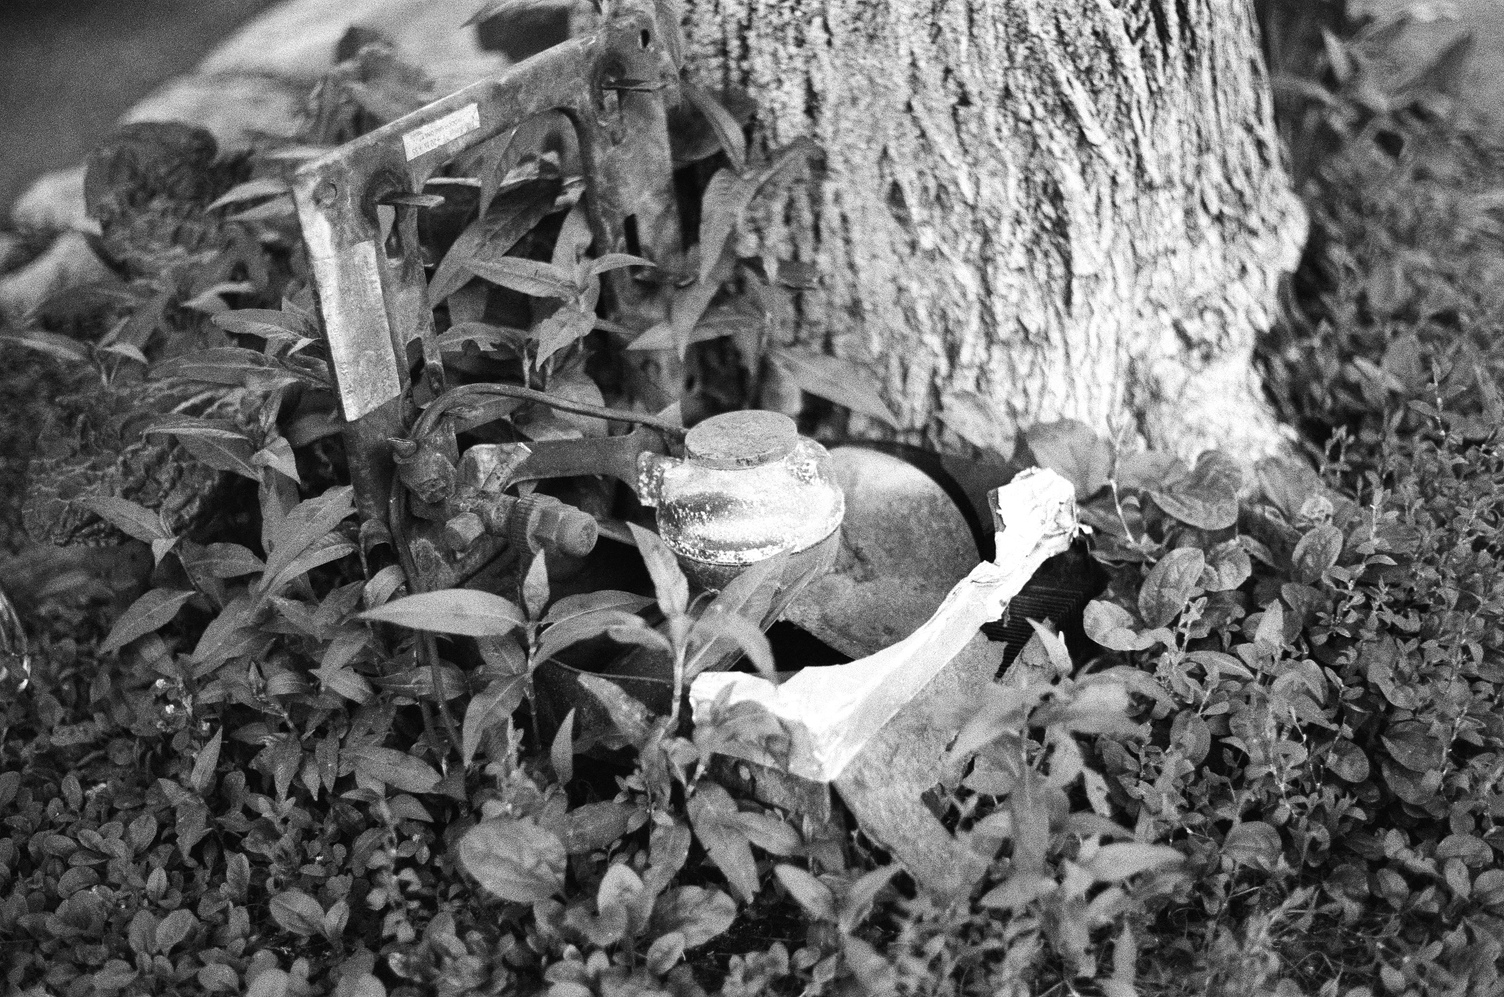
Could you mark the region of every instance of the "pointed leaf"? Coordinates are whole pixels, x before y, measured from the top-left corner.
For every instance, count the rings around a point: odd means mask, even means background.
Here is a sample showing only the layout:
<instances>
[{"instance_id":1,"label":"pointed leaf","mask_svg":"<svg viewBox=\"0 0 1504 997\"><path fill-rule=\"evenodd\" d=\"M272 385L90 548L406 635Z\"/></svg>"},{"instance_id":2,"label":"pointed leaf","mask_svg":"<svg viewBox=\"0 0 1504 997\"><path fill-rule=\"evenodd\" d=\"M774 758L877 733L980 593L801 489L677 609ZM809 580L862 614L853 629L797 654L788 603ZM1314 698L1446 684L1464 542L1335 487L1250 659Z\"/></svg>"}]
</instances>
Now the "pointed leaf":
<instances>
[{"instance_id":1,"label":"pointed leaf","mask_svg":"<svg viewBox=\"0 0 1504 997\"><path fill-rule=\"evenodd\" d=\"M696 836L716 865L726 877L734 895L746 903L757 891L758 885L756 865L747 838L731 819L737 810L736 805L724 788L715 783L702 780L688 801L687 811Z\"/></svg>"},{"instance_id":2,"label":"pointed leaf","mask_svg":"<svg viewBox=\"0 0 1504 997\"><path fill-rule=\"evenodd\" d=\"M692 631L692 642L703 642L708 645L724 640L732 642L744 652L762 676L772 682L777 682L777 672L770 643L760 627L750 619L737 613L723 610L707 611L696 622ZM707 654L702 658L696 656L700 670L717 662ZM692 679L694 675L686 668L685 681Z\"/></svg>"},{"instance_id":3,"label":"pointed leaf","mask_svg":"<svg viewBox=\"0 0 1504 997\"><path fill-rule=\"evenodd\" d=\"M131 537L144 542L173 539L173 535L166 527L159 513L123 498L112 496L95 496L76 500L79 505L110 523Z\"/></svg>"},{"instance_id":4,"label":"pointed leaf","mask_svg":"<svg viewBox=\"0 0 1504 997\"><path fill-rule=\"evenodd\" d=\"M899 421L882 399L877 382L869 370L852 360L786 347L772 352L771 357L793 384L805 391L843 406L858 414L873 418L897 429Z\"/></svg>"},{"instance_id":5,"label":"pointed leaf","mask_svg":"<svg viewBox=\"0 0 1504 997\"><path fill-rule=\"evenodd\" d=\"M804 869L786 864L775 866L774 873L778 879L812 919L832 923L836 921L835 899L831 889Z\"/></svg>"},{"instance_id":6,"label":"pointed leaf","mask_svg":"<svg viewBox=\"0 0 1504 997\"><path fill-rule=\"evenodd\" d=\"M386 784L400 791L415 794L432 792L442 778L432 767L418 758L398 750L368 745L342 748L342 756L350 760L359 774Z\"/></svg>"},{"instance_id":7,"label":"pointed leaf","mask_svg":"<svg viewBox=\"0 0 1504 997\"><path fill-rule=\"evenodd\" d=\"M711 126L722 149L725 153L732 169L739 175L746 170L746 143L741 127L729 111L706 90L686 78L681 80L680 88L683 95L694 109L704 116Z\"/></svg>"},{"instance_id":8,"label":"pointed leaf","mask_svg":"<svg viewBox=\"0 0 1504 997\"><path fill-rule=\"evenodd\" d=\"M571 299L578 295L579 291L570 275L565 271L549 264L517 257L504 256L486 260L472 258L464 263L466 269L485 280L533 297Z\"/></svg>"},{"instance_id":9,"label":"pointed leaf","mask_svg":"<svg viewBox=\"0 0 1504 997\"><path fill-rule=\"evenodd\" d=\"M100 648L100 653L109 653L140 637L153 632L164 626L174 618L180 609L195 593L191 591L175 591L163 589L152 589L145 593L120 615Z\"/></svg>"},{"instance_id":10,"label":"pointed leaf","mask_svg":"<svg viewBox=\"0 0 1504 997\"><path fill-rule=\"evenodd\" d=\"M197 755L189 779L190 786L201 795L206 795L213 783L213 779L220 754L223 736L222 726Z\"/></svg>"},{"instance_id":11,"label":"pointed leaf","mask_svg":"<svg viewBox=\"0 0 1504 997\"><path fill-rule=\"evenodd\" d=\"M626 612L635 612L654 603L652 598L622 591L608 590L599 591L567 596L556 601L549 609L542 622L546 624L557 624L581 615L607 609L619 609Z\"/></svg>"},{"instance_id":12,"label":"pointed leaf","mask_svg":"<svg viewBox=\"0 0 1504 997\"><path fill-rule=\"evenodd\" d=\"M526 623L522 613L511 601L488 592L466 589L448 589L404 597L360 614L359 618L372 622L396 624L417 630L473 636L504 636Z\"/></svg>"},{"instance_id":13,"label":"pointed leaf","mask_svg":"<svg viewBox=\"0 0 1504 997\"><path fill-rule=\"evenodd\" d=\"M521 703L527 687L527 674L517 674L495 679L482 691L472 698L466 710L461 733L463 762L467 766L472 762L486 733L493 727L504 723Z\"/></svg>"},{"instance_id":14,"label":"pointed leaf","mask_svg":"<svg viewBox=\"0 0 1504 997\"><path fill-rule=\"evenodd\" d=\"M573 731L575 716L575 708L570 708L551 745L550 758L556 777L561 785L567 785L573 778Z\"/></svg>"},{"instance_id":15,"label":"pointed leaf","mask_svg":"<svg viewBox=\"0 0 1504 997\"><path fill-rule=\"evenodd\" d=\"M272 919L286 931L307 937L322 933L325 911L313 897L299 890L293 889L278 894L271 899L269 906Z\"/></svg>"},{"instance_id":16,"label":"pointed leaf","mask_svg":"<svg viewBox=\"0 0 1504 997\"><path fill-rule=\"evenodd\" d=\"M683 616L687 610L689 598L688 582L669 547L657 534L632 523L629 525L639 551L652 578L659 606L667 616Z\"/></svg>"},{"instance_id":17,"label":"pointed leaf","mask_svg":"<svg viewBox=\"0 0 1504 997\"><path fill-rule=\"evenodd\" d=\"M1099 848L1085 866L1096 882L1114 883L1153 869L1182 864L1185 858L1180 852L1170 846L1134 842L1107 844Z\"/></svg>"}]
</instances>

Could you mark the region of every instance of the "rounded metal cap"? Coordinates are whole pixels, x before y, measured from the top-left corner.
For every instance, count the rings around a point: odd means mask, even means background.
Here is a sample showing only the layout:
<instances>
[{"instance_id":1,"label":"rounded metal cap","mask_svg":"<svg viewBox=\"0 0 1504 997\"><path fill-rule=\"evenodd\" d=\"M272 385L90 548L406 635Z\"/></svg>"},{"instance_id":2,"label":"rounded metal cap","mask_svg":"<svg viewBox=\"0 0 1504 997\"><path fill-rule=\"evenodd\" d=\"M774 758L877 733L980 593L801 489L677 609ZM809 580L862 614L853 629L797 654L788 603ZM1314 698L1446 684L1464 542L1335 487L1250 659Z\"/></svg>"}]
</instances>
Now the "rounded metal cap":
<instances>
[{"instance_id":1,"label":"rounded metal cap","mask_svg":"<svg viewBox=\"0 0 1504 997\"><path fill-rule=\"evenodd\" d=\"M750 410L725 413L706 419L690 429L685 438L686 455L694 462L716 469L731 469L755 467L782 459L792 451L798 439L796 424L789 416L772 411Z\"/></svg>"}]
</instances>

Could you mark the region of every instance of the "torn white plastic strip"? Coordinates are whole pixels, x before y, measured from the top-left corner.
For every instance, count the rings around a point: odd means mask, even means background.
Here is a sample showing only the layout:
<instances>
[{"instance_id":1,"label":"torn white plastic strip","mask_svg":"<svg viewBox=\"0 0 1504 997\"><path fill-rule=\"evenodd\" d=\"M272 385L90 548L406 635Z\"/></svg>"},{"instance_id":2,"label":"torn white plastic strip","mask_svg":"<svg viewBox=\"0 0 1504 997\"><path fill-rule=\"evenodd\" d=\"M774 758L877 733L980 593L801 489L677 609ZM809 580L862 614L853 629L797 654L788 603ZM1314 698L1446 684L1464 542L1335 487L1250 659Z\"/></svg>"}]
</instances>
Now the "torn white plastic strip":
<instances>
[{"instance_id":1,"label":"torn white plastic strip","mask_svg":"<svg viewBox=\"0 0 1504 997\"><path fill-rule=\"evenodd\" d=\"M833 781L876 733L967 645L983 624L999 619L1009 603L1048 558L1065 551L1079 528L1072 484L1052 470L1031 468L994 493L995 506L1004 529L997 536L997 560L980 564L954 587L932 617L907 638L875 654L843 665L806 668L778 687L756 675L727 672L704 672L691 683L690 698L697 721L728 688L727 705L748 701L759 703L785 723L792 741L787 770L797 776L823 782ZM755 745L732 744L724 747L724 752L767 764L773 761Z\"/></svg>"}]
</instances>

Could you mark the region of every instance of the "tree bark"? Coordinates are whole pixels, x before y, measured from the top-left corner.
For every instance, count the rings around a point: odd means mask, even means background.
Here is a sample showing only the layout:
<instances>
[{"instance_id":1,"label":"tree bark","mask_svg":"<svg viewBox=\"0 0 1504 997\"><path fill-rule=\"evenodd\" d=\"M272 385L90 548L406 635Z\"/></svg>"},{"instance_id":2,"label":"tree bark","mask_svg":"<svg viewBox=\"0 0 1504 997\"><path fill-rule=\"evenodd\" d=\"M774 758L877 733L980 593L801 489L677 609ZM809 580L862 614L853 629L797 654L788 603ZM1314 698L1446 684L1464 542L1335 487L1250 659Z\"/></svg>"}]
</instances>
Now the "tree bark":
<instances>
[{"instance_id":1,"label":"tree bark","mask_svg":"<svg viewBox=\"0 0 1504 997\"><path fill-rule=\"evenodd\" d=\"M810 135L827 154L825 175L749 223L762 251L817 264L823 285L802 303L799 340L873 364L907 437L954 444L936 417L948 391L977 390L1018 426L1070 416L1118 439L1133 438L1185 456L1216 445L1250 456L1276 449L1283 437L1250 364L1255 335L1271 321L1278 277L1295 265L1306 222L1285 175L1249 0L693 0L686 18L689 64L704 84L743 86L758 100L757 137L768 148Z\"/></svg>"}]
</instances>

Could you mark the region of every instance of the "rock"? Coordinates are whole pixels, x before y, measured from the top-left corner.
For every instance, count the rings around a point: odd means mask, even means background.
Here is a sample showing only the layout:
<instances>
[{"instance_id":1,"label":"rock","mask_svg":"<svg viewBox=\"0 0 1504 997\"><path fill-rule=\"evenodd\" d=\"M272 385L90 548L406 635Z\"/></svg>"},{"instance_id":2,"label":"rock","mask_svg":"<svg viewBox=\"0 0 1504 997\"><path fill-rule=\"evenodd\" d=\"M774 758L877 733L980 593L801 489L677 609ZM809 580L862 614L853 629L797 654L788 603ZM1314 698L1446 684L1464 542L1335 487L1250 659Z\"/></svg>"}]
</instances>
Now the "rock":
<instances>
[{"instance_id":1,"label":"rock","mask_svg":"<svg viewBox=\"0 0 1504 997\"><path fill-rule=\"evenodd\" d=\"M89 283L117 279L114 274L94 253L83 233L70 231L60 235L41 256L25 267L0 279L0 314L24 315L32 311L53 294L63 289Z\"/></svg>"}]
</instances>

